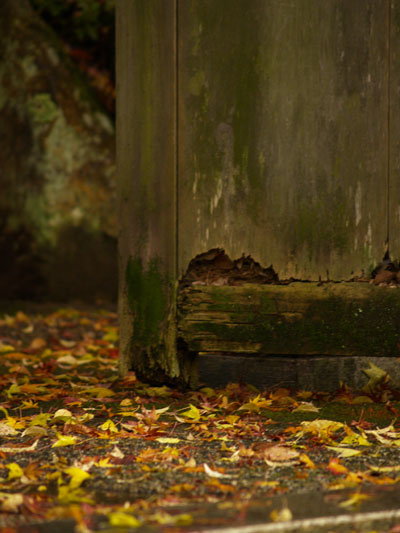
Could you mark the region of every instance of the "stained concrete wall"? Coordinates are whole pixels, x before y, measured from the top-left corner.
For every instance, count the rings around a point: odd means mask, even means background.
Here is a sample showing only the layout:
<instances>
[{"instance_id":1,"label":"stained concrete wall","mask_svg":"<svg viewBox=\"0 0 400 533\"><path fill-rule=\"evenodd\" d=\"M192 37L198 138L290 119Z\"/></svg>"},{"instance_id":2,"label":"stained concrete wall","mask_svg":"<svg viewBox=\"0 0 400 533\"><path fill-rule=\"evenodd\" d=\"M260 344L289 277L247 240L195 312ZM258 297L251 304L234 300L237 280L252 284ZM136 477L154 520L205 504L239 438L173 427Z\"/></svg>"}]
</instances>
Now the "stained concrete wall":
<instances>
[{"instance_id":1,"label":"stained concrete wall","mask_svg":"<svg viewBox=\"0 0 400 533\"><path fill-rule=\"evenodd\" d=\"M248 253L266 266L272 263L281 278L321 279L346 279L355 274L367 273L382 259L387 243L389 217L394 250L400 257L399 207L392 194L398 189L396 174L400 164L396 142L396 72L400 72L398 23L399 7L386 0L117 0L117 138L119 179L121 371L131 368L155 381L191 380L189 357L180 357L176 349L176 283L194 256L211 248L222 247L233 257Z\"/></svg>"},{"instance_id":2,"label":"stained concrete wall","mask_svg":"<svg viewBox=\"0 0 400 533\"><path fill-rule=\"evenodd\" d=\"M193 255L216 246L224 247L234 258L249 253L266 265L272 263L281 277L346 279L353 273L369 270L383 257L387 228L388 160L388 63L389 3L385 0L251 0L184 0L179 3L179 234L179 272L184 271ZM392 162L392 174L400 166ZM400 219L397 209L397 227ZM396 249L400 241L396 236Z\"/></svg>"}]
</instances>

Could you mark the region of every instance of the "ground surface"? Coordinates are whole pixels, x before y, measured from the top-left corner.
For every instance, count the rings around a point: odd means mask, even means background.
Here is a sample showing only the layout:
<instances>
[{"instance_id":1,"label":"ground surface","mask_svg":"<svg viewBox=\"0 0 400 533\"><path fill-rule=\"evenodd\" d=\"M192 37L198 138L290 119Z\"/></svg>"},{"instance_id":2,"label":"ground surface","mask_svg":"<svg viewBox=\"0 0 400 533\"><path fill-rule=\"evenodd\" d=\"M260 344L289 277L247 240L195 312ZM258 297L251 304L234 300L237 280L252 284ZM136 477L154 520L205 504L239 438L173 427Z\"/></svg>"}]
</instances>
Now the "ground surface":
<instances>
[{"instance_id":1,"label":"ground surface","mask_svg":"<svg viewBox=\"0 0 400 533\"><path fill-rule=\"evenodd\" d=\"M374 366L369 369L369 383L364 391L351 391L345 386L334 394L280 389L261 392L247 385L232 384L223 389L204 388L183 393L164 387L151 387L137 381L132 372L123 379L118 378L117 318L114 312L70 309L44 309L29 313L16 310L0 319L1 388L0 399L0 531L66 531L164 530L170 533L207 527L236 526L258 521L282 523L299 517L306 507L300 498L318 493L307 514L329 505L329 513L352 513L373 508L379 498L396 499L400 470L399 394L391 388L387 376ZM393 532L400 531L393 519L389 526Z\"/></svg>"}]
</instances>

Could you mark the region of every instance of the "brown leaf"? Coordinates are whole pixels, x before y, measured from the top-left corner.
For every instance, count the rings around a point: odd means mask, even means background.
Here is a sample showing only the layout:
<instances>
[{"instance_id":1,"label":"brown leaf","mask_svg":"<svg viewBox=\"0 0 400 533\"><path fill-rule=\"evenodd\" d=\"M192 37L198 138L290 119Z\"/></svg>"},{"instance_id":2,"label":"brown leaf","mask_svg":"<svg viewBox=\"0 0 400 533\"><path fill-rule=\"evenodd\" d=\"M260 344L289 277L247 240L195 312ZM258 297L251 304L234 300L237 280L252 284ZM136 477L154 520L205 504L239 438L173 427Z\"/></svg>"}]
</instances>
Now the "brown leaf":
<instances>
[{"instance_id":1,"label":"brown leaf","mask_svg":"<svg viewBox=\"0 0 400 533\"><path fill-rule=\"evenodd\" d=\"M30 345L29 344L29 349L33 351L39 351L43 349L47 346L47 343L45 339L38 337L34 339L33 339Z\"/></svg>"}]
</instances>

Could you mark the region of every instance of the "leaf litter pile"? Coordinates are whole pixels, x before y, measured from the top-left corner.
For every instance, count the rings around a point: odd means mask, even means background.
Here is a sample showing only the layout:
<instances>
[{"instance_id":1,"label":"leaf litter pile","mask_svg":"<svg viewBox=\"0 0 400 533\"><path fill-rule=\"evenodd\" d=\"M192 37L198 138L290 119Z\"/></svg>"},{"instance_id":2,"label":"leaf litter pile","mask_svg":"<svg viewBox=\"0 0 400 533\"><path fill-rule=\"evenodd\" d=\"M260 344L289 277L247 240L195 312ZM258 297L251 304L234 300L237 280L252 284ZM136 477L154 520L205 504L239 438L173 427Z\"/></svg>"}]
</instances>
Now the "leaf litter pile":
<instances>
[{"instance_id":1,"label":"leaf litter pile","mask_svg":"<svg viewBox=\"0 0 400 533\"><path fill-rule=\"evenodd\" d=\"M252 501L265 501L273 496L314 491L341 494L340 489L348 489L347 496L338 498L338 509L357 509L371 496L367 487L396 485L400 482L400 456L399 393L390 388L390 377L371 363L366 371L369 381L362 392L351 391L345 385L334 394L280 389L260 391L248 385L232 384L223 389L202 388L196 391L181 392L165 387L152 387L137 381L133 372L120 379L118 374L117 317L113 312L62 309L47 315L18 313L0 318L1 385L0 416L0 525L1 531L36 531L37 524L70 524L68 531L113 531L117 528L180 531L201 527L245 523L247 510ZM291 510L270 507L265 514L265 521L291 520ZM214 511L204 512L211 505Z\"/></svg>"}]
</instances>

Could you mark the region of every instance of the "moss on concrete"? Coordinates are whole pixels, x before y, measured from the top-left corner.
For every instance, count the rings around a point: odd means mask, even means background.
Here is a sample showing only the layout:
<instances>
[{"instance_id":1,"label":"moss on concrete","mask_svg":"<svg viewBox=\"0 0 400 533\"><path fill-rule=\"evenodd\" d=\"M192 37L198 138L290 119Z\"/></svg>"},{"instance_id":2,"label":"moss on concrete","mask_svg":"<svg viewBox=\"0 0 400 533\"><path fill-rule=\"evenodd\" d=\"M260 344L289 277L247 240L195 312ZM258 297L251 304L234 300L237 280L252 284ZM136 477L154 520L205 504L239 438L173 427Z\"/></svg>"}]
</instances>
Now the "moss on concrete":
<instances>
[{"instance_id":1,"label":"moss on concrete","mask_svg":"<svg viewBox=\"0 0 400 533\"><path fill-rule=\"evenodd\" d=\"M126 270L126 282L128 294L128 300L132 314L133 324L133 332L131 340L131 367L137 374L139 378L148 382L183 386L196 384L197 376L193 356L189 353L177 353L176 338L176 290L175 285L166 275L163 269L161 261L157 258L150 260L148 264L144 265L141 259L130 257Z\"/></svg>"},{"instance_id":2,"label":"moss on concrete","mask_svg":"<svg viewBox=\"0 0 400 533\"><path fill-rule=\"evenodd\" d=\"M141 260L130 258L127 267L126 273L129 303L134 317L134 332L133 343L145 346L149 345L158 344L160 337L160 330L162 323L166 318L167 308L167 298L165 282L162 275L159 263L156 259L152 260L145 270Z\"/></svg>"},{"instance_id":3,"label":"moss on concrete","mask_svg":"<svg viewBox=\"0 0 400 533\"><path fill-rule=\"evenodd\" d=\"M313 354L395 356L399 354L400 330L400 293L396 290L385 289L364 284L347 284L319 286L311 283L299 283L289 286L209 287L195 290L191 306L190 289L182 301L179 327L180 333L191 349L201 351L216 350L229 352L233 351L272 354Z\"/></svg>"}]
</instances>

